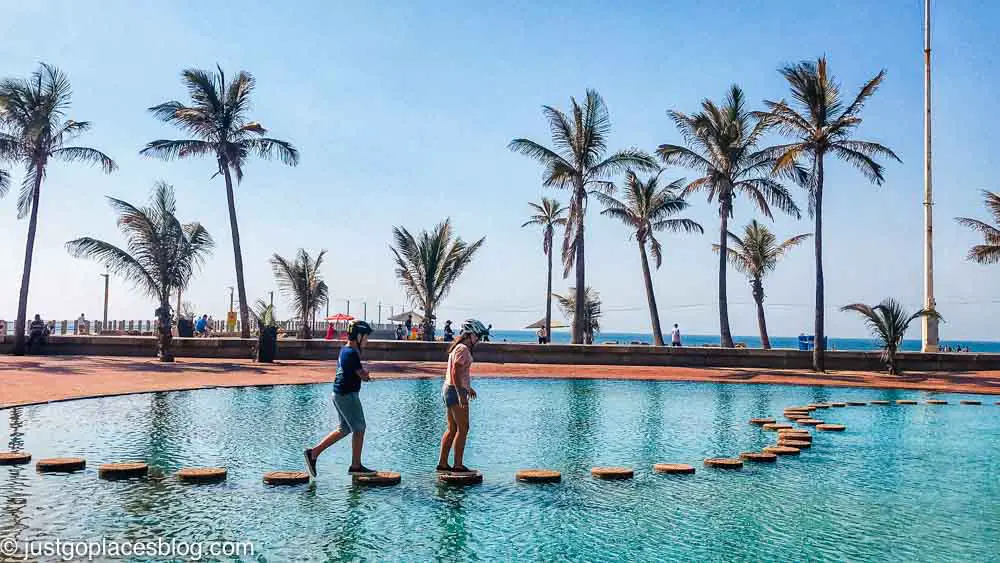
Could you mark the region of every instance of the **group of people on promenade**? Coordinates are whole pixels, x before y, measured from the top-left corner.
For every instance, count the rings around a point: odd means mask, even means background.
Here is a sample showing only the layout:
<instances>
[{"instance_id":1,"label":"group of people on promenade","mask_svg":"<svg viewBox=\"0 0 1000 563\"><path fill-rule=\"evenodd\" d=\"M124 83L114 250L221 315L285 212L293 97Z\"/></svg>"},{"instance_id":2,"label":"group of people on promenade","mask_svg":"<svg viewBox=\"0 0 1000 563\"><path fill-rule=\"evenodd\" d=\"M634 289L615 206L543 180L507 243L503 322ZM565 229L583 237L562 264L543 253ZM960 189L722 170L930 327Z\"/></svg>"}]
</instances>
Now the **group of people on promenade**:
<instances>
[{"instance_id":1,"label":"group of people on promenade","mask_svg":"<svg viewBox=\"0 0 1000 563\"><path fill-rule=\"evenodd\" d=\"M317 476L316 460L324 451L347 436L352 434L352 455L348 473L353 475L376 473L363 465L362 460L366 422L360 396L361 384L372 380L362 361L364 348L373 329L366 321L350 321L347 330L348 341L339 353L332 398L339 420L338 427L323 438L318 444L304 450L305 465L312 480ZM464 454L469 428L469 401L478 397L471 385L472 350L477 343L489 337L489 329L475 318L464 321L457 337L453 338L449 351L448 363L442 390L442 401L446 410L447 425L441 440L440 452L436 472L472 472L464 463ZM446 325L446 331L451 330L450 321ZM453 463L448 462L453 453Z\"/></svg>"}]
</instances>

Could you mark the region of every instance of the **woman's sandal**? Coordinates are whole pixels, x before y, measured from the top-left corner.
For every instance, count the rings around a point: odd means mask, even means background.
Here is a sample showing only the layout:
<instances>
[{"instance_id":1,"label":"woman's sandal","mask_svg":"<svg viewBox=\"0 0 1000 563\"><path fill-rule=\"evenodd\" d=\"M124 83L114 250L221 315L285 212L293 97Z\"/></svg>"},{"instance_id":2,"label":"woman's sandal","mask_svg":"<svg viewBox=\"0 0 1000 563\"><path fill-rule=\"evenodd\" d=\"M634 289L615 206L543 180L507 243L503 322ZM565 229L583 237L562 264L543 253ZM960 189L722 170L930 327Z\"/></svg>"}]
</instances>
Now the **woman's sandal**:
<instances>
[{"instance_id":1,"label":"woman's sandal","mask_svg":"<svg viewBox=\"0 0 1000 563\"><path fill-rule=\"evenodd\" d=\"M436 472L441 473L449 473L453 471L452 467L451 467L447 465L438 465L436 468Z\"/></svg>"}]
</instances>

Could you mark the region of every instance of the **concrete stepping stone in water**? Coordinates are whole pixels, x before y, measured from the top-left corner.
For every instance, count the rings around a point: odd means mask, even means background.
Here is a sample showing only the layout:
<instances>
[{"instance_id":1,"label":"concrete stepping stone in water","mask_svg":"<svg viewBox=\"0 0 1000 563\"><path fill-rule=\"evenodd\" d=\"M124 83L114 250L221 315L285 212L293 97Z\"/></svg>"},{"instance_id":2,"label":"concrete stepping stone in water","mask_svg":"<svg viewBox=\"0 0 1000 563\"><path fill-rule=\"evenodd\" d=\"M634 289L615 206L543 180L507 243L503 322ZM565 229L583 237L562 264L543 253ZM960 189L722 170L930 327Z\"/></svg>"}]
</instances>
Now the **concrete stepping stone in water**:
<instances>
[{"instance_id":1,"label":"concrete stepping stone in water","mask_svg":"<svg viewBox=\"0 0 1000 563\"><path fill-rule=\"evenodd\" d=\"M632 468L622 467L594 467L591 471L592 476L596 478L608 480L614 480L631 479L634 475L634 471Z\"/></svg>"},{"instance_id":2,"label":"concrete stepping stone in water","mask_svg":"<svg viewBox=\"0 0 1000 563\"><path fill-rule=\"evenodd\" d=\"M665 474L691 474L695 473L695 469L693 466L685 464L667 463L654 464L653 468L655 472Z\"/></svg>"},{"instance_id":3,"label":"concrete stepping stone in water","mask_svg":"<svg viewBox=\"0 0 1000 563\"><path fill-rule=\"evenodd\" d=\"M811 447L811 442L807 441L787 439L788 440L780 439L776 445L802 449L807 449Z\"/></svg>"},{"instance_id":4,"label":"concrete stepping stone in water","mask_svg":"<svg viewBox=\"0 0 1000 563\"><path fill-rule=\"evenodd\" d=\"M896 400L896 404L899 405L914 405L918 404L918 401L914 400L902 399L898 400Z\"/></svg>"},{"instance_id":5,"label":"concrete stepping stone in water","mask_svg":"<svg viewBox=\"0 0 1000 563\"><path fill-rule=\"evenodd\" d=\"M277 486L286 486L304 484L309 483L310 478L308 473L297 471L274 471L263 474L263 482L268 485Z\"/></svg>"},{"instance_id":6,"label":"concrete stepping stone in water","mask_svg":"<svg viewBox=\"0 0 1000 563\"><path fill-rule=\"evenodd\" d=\"M742 452L739 457L745 461L768 463L776 462L777 458L777 454L766 452Z\"/></svg>"},{"instance_id":7,"label":"concrete stepping stone in water","mask_svg":"<svg viewBox=\"0 0 1000 563\"><path fill-rule=\"evenodd\" d=\"M0 465L20 465L29 463L31 459L31 454L27 452L17 452L7 451L5 452L0 452Z\"/></svg>"},{"instance_id":8,"label":"concrete stepping stone in water","mask_svg":"<svg viewBox=\"0 0 1000 563\"><path fill-rule=\"evenodd\" d=\"M515 478L518 482L531 483L557 483L561 481L561 474L559 471L544 469L527 469L520 470L515 474Z\"/></svg>"},{"instance_id":9,"label":"concrete stepping stone in water","mask_svg":"<svg viewBox=\"0 0 1000 563\"><path fill-rule=\"evenodd\" d=\"M446 472L438 473L437 477L439 482L450 485L471 485L483 483L483 475L478 471L472 471L470 472Z\"/></svg>"},{"instance_id":10,"label":"concrete stepping stone in water","mask_svg":"<svg viewBox=\"0 0 1000 563\"><path fill-rule=\"evenodd\" d=\"M401 480L401 474L397 472L383 471L379 471L374 473L360 474L356 474L352 476L352 480L355 485L368 486L392 486L400 484ZM481 473L479 479L480 483L482 479Z\"/></svg>"},{"instance_id":11,"label":"concrete stepping stone in water","mask_svg":"<svg viewBox=\"0 0 1000 563\"><path fill-rule=\"evenodd\" d=\"M775 431L783 429L791 429L794 427L790 424L784 423L766 423L768 424L763 424L762 429L765 431Z\"/></svg>"},{"instance_id":12,"label":"concrete stepping stone in water","mask_svg":"<svg viewBox=\"0 0 1000 563\"><path fill-rule=\"evenodd\" d=\"M816 426L817 431L844 431L846 427L845 425L837 424L821 424Z\"/></svg>"},{"instance_id":13,"label":"concrete stepping stone in water","mask_svg":"<svg viewBox=\"0 0 1000 563\"><path fill-rule=\"evenodd\" d=\"M754 418L750 419L750 424L758 425L762 425L767 424L774 423L777 421L773 418L768 418Z\"/></svg>"},{"instance_id":14,"label":"concrete stepping stone in water","mask_svg":"<svg viewBox=\"0 0 1000 563\"><path fill-rule=\"evenodd\" d=\"M37 471L42 472L73 472L85 469L86 465L85 459L72 457L64 458L50 458L39 460L36 464Z\"/></svg>"},{"instance_id":15,"label":"concrete stepping stone in water","mask_svg":"<svg viewBox=\"0 0 1000 563\"><path fill-rule=\"evenodd\" d=\"M982 405L981 401L977 400L960 400L960 404L965 405Z\"/></svg>"},{"instance_id":16,"label":"concrete stepping stone in water","mask_svg":"<svg viewBox=\"0 0 1000 563\"><path fill-rule=\"evenodd\" d=\"M148 472L149 466L143 462L124 462L120 463L110 463L99 466L98 474L100 478L109 480L116 479L123 479L146 476Z\"/></svg>"},{"instance_id":17,"label":"concrete stepping stone in water","mask_svg":"<svg viewBox=\"0 0 1000 563\"><path fill-rule=\"evenodd\" d=\"M931 405L947 405L948 401L946 400L934 399L930 399L926 401L926 404Z\"/></svg>"},{"instance_id":18,"label":"concrete stepping stone in water","mask_svg":"<svg viewBox=\"0 0 1000 563\"><path fill-rule=\"evenodd\" d=\"M719 469L740 469L744 466L742 460L730 458L709 458L704 460L704 466Z\"/></svg>"},{"instance_id":19,"label":"concrete stepping stone in water","mask_svg":"<svg viewBox=\"0 0 1000 563\"><path fill-rule=\"evenodd\" d=\"M192 467L190 468L184 468L176 472L176 476L180 481L188 483L213 483L225 480L227 477L227 469L220 467Z\"/></svg>"},{"instance_id":20,"label":"concrete stepping stone in water","mask_svg":"<svg viewBox=\"0 0 1000 563\"><path fill-rule=\"evenodd\" d=\"M809 405L807 405L816 409L823 409L830 408L831 405L828 403L813 403Z\"/></svg>"},{"instance_id":21,"label":"concrete stepping stone in water","mask_svg":"<svg viewBox=\"0 0 1000 563\"><path fill-rule=\"evenodd\" d=\"M835 403L831 403L831 407L838 408L842 408L847 406L847 403L843 402L833 402Z\"/></svg>"},{"instance_id":22,"label":"concrete stepping stone in water","mask_svg":"<svg viewBox=\"0 0 1000 563\"><path fill-rule=\"evenodd\" d=\"M875 405L889 405L891 401L885 400L873 400L868 402L870 403L868 404Z\"/></svg>"},{"instance_id":23,"label":"concrete stepping stone in water","mask_svg":"<svg viewBox=\"0 0 1000 563\"><path fill-rule=\"evenodd\" d=\"M824 420L814 419L801 419L797 421L798 424L806 426L816 426L824 423Z\"/></svg>"},{"instance_id":24,"label":"concrete stepping stone in water","mask_svg":"<svg viewBox=\"0 0 1000 563\"><path fill-rule=\"evenodd\" d=\"M768 446L762 449L764 452L771 453L778 455L799 455L801 449L793 447L778 445L774 445L772 446Z\"/></svg>"},{"instance_id":25,"label":"concrete stepping stone in water","mask_svg":"<svg viewBox=\"0 0 1000 563\"><path fill-rule=\"evenodd\" d=\"M867 406L868 404L867 402L861 401L847 401L847 405L850 406Z\"/></svg>"}]
</instances>

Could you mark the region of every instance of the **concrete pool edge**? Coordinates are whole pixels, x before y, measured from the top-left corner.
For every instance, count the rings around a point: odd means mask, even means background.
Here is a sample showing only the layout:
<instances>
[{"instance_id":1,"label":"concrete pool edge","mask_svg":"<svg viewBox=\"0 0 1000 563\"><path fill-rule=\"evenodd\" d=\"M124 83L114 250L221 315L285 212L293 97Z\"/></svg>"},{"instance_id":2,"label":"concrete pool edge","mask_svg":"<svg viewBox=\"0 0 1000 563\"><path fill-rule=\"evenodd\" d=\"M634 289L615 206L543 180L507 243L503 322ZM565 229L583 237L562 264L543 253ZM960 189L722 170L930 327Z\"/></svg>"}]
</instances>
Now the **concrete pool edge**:
<instances>
[{"instance_id":1,"label":"concrete pool edge","mask_svg":"<svg viewBox=\"0 0 1000 563\"><path fill-rule=\"evenodd\" d=\"M42 357L0 357L0 409L84 399L168 391L327 383L332 380L334 368L330 361L294 360L268 365L244 361L209 359L186 359L173 364L161 364L152 359L113 357L46 356ZM474 367L474 376L483 378L536 379L581 379L766 384L774 384L993 395L1000 395L1000 372L949 373L923 372L894 377L870 372L832 372L818 374L803 370L629 366L524 364L498 364L480 363ZM369 362L375 379L435 379L443 376L444 364L436 362Z\"/></svg>"}]
</instances>

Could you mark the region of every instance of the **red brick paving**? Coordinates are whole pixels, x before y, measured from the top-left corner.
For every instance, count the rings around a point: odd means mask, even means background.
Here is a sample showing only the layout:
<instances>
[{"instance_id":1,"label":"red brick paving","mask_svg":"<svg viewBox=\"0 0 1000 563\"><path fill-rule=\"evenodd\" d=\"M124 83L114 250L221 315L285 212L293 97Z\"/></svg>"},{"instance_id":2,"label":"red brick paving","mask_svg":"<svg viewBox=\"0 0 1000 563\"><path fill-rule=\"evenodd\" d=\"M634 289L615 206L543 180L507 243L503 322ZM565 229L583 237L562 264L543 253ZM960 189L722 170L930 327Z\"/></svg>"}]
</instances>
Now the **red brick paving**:
<instances>
[{"instance_id":1,"label":"red brick paving","mask_svg":"<svg viewBox=\"0 0 1000 563\"><path fill-rule=\"evenodd\" d=\"M117 357L73 357L69 356L29 357L0 356L0 408L53 401L144 392L258 385L319 383L332 381L335 367L331 361L284 361L270 365L241 360L201 359L187 358L172 364L161 364L154 359ZM651 380L810 385L927 390L1000 395L1000 371L984 372L942 373L916 372L896 377L867 372L833 372L818 374L802 370L611 366L588 366L479 363L474 366L474 376L499 376L517 378L554 378ZM375 378L438 378L443 376L444 364L415 362L374 362L368 365Z\"/></svg>"}]
</instances>

